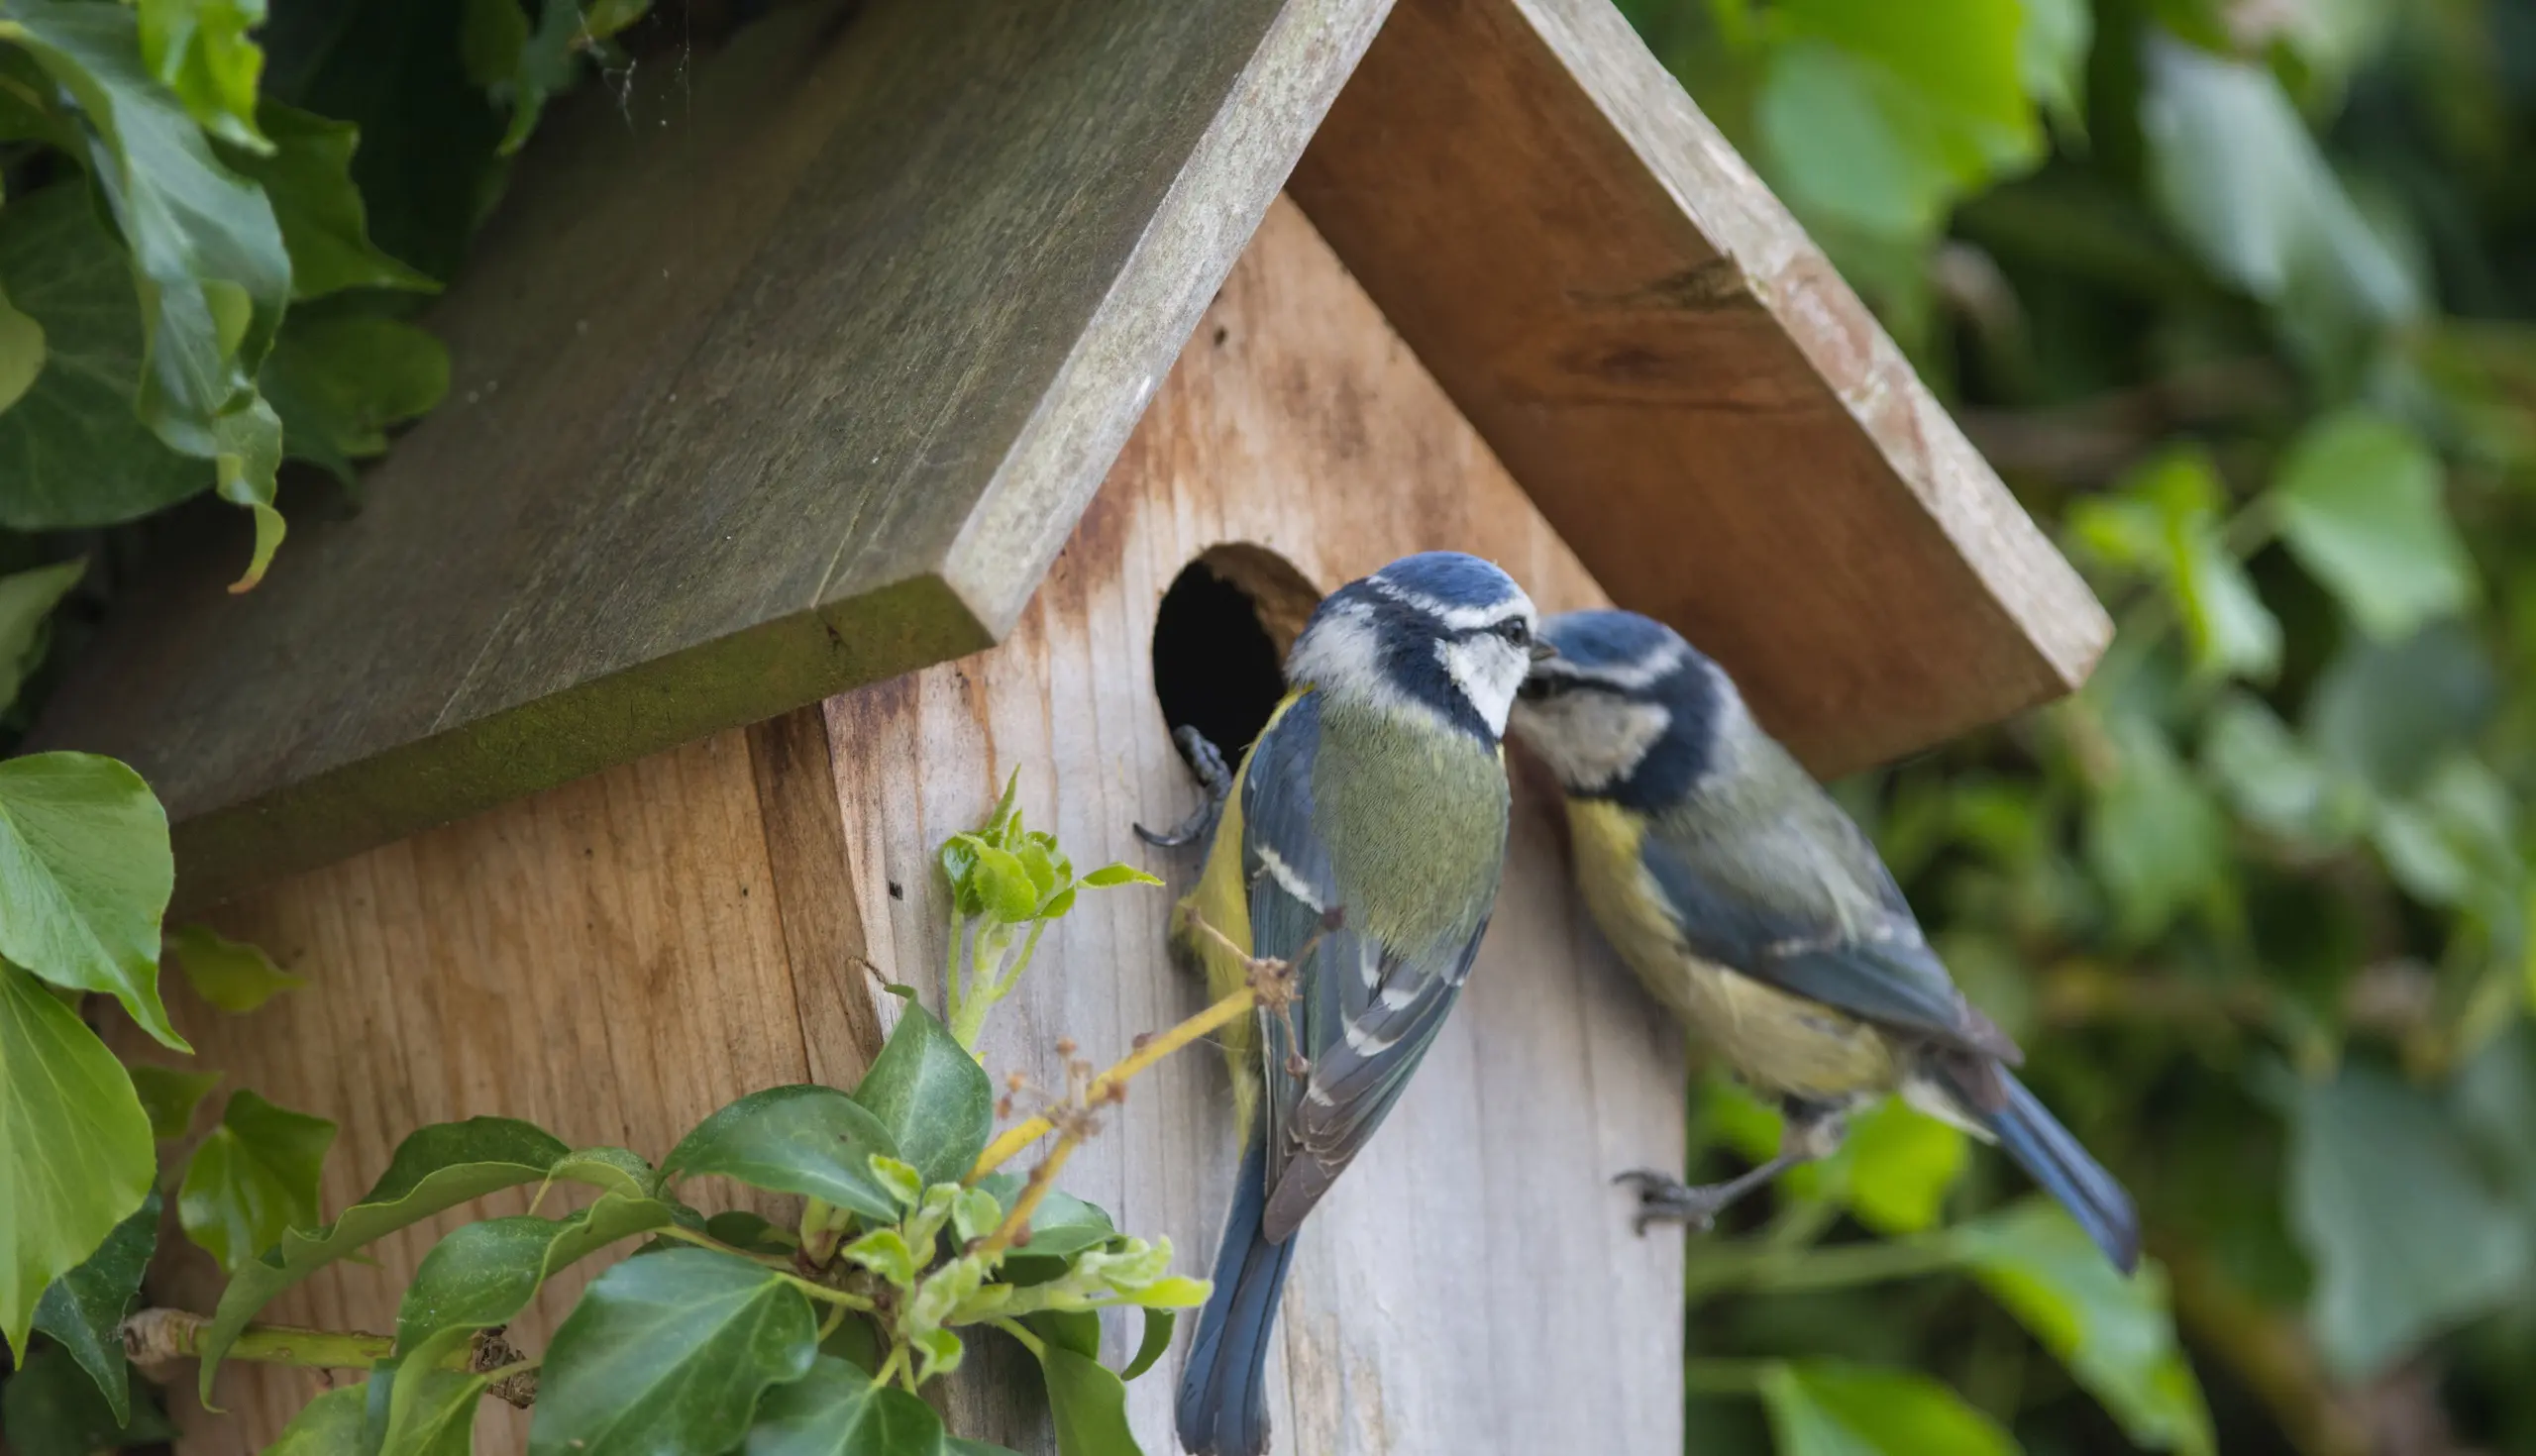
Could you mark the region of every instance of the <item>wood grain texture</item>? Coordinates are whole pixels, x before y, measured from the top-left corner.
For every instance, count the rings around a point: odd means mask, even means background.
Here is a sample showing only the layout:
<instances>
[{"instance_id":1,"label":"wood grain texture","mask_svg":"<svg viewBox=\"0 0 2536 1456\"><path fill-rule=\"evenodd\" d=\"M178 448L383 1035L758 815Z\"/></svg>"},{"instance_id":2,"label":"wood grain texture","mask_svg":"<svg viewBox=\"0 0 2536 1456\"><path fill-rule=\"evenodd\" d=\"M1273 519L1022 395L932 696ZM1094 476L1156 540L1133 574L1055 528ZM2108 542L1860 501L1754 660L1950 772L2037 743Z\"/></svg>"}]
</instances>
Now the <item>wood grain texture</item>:
<instances>
[{"instance_id":1,"label":"wood grain texture","mask_svg":"<svg viewBox=\"0 0 2536 1456\"><path fill-rule=\"evenodd\" d=\"M244 1018L212 1012L169 977L169 1006L206 1066L227 1074L203 1126L231 1088L248 1087L284 1105L337 1119L342 1128L325 1170L323 1203L329 1216L357 1198L385 1167L396 1142L422 1124L482 1114L529 1118L577 1146L611 1143L659 1160L685 1129L738 1094L808 1075L802 986L829 970L790 959L747 732L733 730L285 882L223 910L218 925L266 949L310 984ZM433 1241L466 1218L526 1211L526 1193L514 1191L374 1245L379 1268L337 1264L281 1297L270 1319L332 1327L392 1331L399 1294ZM321 1386L307 1372L229 1364L216 1391L230 1417L207 1417L190 1402L190 1372L168 1389L185 1427L184 1456L250 1456ZM153 1298L207 1311L219 1286L210 1262L172 1233L172 1211ZM562 1282L514 1330L524 1348L541 1348L587 1270ZM488 1402L478 1451L499 1456L522 1449L526 1418ZM727 1185L692 1188L709 1207L743 1202ZM168 1058L130 1033L122 1050L142 1061ZM588 1196L558 1189L542 1209L552 1213Z\"/></svg>"},{"instance_id":2,"label":"wood grain texture","mask_svg":"<svg viewBox=\"0 0 2536 1456\"><path fill-rule=\"evenodd\" d=\"M1273 550L1325 589L1417 548L1460 548L1495 558L1553 609L1599 603L1602 594L1296 211L1281 202L1229 279L1010 638L995 650L844 695L827 704L837 786L876 975L915 985L937 1005L946 931L932 846L982 819L1016 767L1026 822L1053 827L1081 867L1122 858L1169 877L1170 888L1091 892L1047 939L1022 989L997 1011L983 1047L989 1069L1058 1086L1057 1037L1104 1062L1204 1004L1203 987L1170 964L1162 941L1168 906L1196 875L1197 854L1146 850L1128 826L1174 819L1194 800L1154 701L1151 644L1157 603L1181 568L1213 546L1241 541ZM1523 795L1503 895L1466 996L1392 1118L1302 1231L1276 1367L1277 1450L1312 1454L1551 1451L1677 1452L1681 1445L1679 1239L1631 1233L1629 1196L1608 1179L1630 1165L1679 1166L1683 1077L1673 1028L1600 947L1568 889L1549 800ZM1229 1095L1220 1060L1209 1053L1164 1063L1067 1167L1067 1188L1111 1209L1125 1228L1173 1237L1183 1269L1205 1272L1233 1176ZM954 1382L955 1428L1027 1451L1049 1450L1034 1406L1001 1362ZM1167 1451L1176 1360L1130 1389L1130 1415L1148 1451ZM1123 1321L1109 1331L1114 1361L1135 1331Z\"/></svg>"},{"instance_id":3,"label":"wood grain texture","mask_svg":"<svg viewBox=\"0 0 2536 1456\"><path fill-rule=\"evenodd\" d=\"M1412 549L1449 545L1493 556L1554 608L1599 602L1600 592L1290 204L1276 206L1004 645L555 788L268 887L223 908L217 924L264 946L312 983L248 1018L213 1015L171 984L171 1005L206 1064L283 1103L343 1122L324 1192L330 1213L360 1195L414 1126L483 1112L529 1117L576 1143L620 1143L657 1160L690 1124L739 1093L804 1078L851 1084L907 981L938 1005L943 926L931 849L984 815L1014 768L1031 823L1054 826L1085 868L1115 858L1151 865L1175 885L1088 892L989 1030L988 1065L1055 1085L1060 1034L1105 1060L1204 1002L1162 948L1166 908L1196 870L1196 857L1145 850L1128 825L1176 817L1193 799L1153 696L1151 643L1158 600L1183 566L1214 545L1247 541L1331 585ZM1683 1140L1678 1035L1595 939L1566 885L1550 800L1536 790L1520 798L1505 894L1466 997L1411 1093L1302 1235L1279 1363L1279 1451L1334 1454L1522 1450L1677 1451L1680 1439L1679 1238L1634 1236L1616 1169L1678 1166ZM1158 1068L1068 1170L1067 1185L1141 1233L1172 1236L1183 1267L1202 1271L1217 1233L1231 1169L1228 1093L1219 1060L1201 1050ZM376 1269L338 1265L283 1297L272 1317L342 1328L391 1328L398 1292L434 1239L463 1217L522 1211L511 1195L386 1241ZM1028 1357L989 1335L943 1398L961 1430L1042 1456L1054 1451ZM320 1387L313 1376L232 1364L219 1387L232 1418L206 1417L175 1388L188 1456L248 1456ZM171 1237L153 1298L207 1309L215 1287L203 1260ZM1147 1450L1167 1453L1172 1365L1129 1388ZM538 1350L592 1270L581 1269L514 1327L521 1346ZM490 1404L477 1424L481 1456L516 1456L526 1418ZM740 1196L708 1183L682 1192L715 1207Z\"/></svg>"},{"instance_id":4,"label":"wood grain texture","mask_svg":"<svg viewBox=\"0 0 2536 1456\"><path fill-rule=\"evenodd\" d=\"M453 396L370 476L366 510L345 520L302 519L267 582L242 598L220 590L243 557L234 531L186 540L52 707L40 741L119 755L150 778L172 814L183 898L197 902L653 752L986 645L1007 629L1377 24L1386 0L872 0L783 8L695 65L640 68L632 88L593 87L550 123L463 278L432 318L453 353Z\"/></svg>"},{"instance_id":5,"label":"wood grain texture","mask_svg":"<svg viewBox=\"0 0 2536 1456\"><path fill-rule=\"evenodd\" d=\"M1820 772L1843 772L1917 749L2071 689L2110 638L2111 623L1803 233L1605 0L1401 0L1291 179L1292 194L1558 531L1619 602L1672 622L1733 670L1762 717Z\"/></svg>"}]
</instances>

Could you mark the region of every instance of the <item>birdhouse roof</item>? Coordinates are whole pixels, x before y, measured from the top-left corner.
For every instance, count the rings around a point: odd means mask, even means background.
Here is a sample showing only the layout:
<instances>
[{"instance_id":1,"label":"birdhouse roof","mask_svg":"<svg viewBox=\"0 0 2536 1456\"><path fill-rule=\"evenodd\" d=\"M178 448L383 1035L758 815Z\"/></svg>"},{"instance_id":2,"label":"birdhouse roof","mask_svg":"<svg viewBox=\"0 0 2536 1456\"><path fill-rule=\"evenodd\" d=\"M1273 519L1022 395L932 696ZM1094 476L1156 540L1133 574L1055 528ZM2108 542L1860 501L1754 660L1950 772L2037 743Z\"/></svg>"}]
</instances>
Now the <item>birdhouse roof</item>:
<instances>
[{"instance_id":1,"label":"birdhouse roof","mask_svg":"<svg viewBox=\"0 0 2536 1456\"><path fill-rule=\"evenodd\" d=\"M564 110L529 155L469 267L432 316L454 359L450 398L368 476L357 513L298 519L269 578L245 596L221 591L245 550L214 528L164 554L49 709L35 741L119 755L148 776L169 810L187 899L238 889L675 744L986 647L1009 630L1272 198L1285 187L1614 600L1674 622L1737 671L1763 716L1821 770L1847 769L1910 750L2072 688L2110 635L2107 619L1851 293L1606 0L1110 0L1004 6L877 0L786 6L676 73Z\"/></svg>"}]
</instances>

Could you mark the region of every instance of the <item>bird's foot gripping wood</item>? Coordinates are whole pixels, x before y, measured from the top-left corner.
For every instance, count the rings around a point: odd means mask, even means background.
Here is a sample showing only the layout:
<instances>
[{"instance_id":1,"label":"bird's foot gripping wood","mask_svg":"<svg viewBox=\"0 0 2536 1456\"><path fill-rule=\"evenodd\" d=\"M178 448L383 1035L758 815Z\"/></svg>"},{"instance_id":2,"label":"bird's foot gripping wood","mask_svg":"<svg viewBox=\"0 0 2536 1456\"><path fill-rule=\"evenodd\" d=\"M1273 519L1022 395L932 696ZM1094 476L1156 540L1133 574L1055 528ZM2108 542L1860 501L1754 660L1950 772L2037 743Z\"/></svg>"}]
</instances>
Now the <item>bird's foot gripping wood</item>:
<instances>
[{"instance_id":1,"label":"bird's foot gripping wood","mask_svg":"<svg viewBox=\"0 0 2536 1456\"><path fill-rule=\"evenodd\" d=\"M1632 1170L1616 1176L1614 1183L1634 1186L1640 1198L1634 1225L1640 1235L1653 1223L1676 1223L1707 1232L1720 1212L1794 1167L1828 1157L1840 1147L1847 1126L1840 1112L1794 1101L1788 1102L1780 1153L1772 1159L1727 1182L1694 1187L1655 1170Z\"/></svg>"},{"instance_id":2,"label":"bird's foot gripping wood","mask_svg":"<svg viewBox=\"0 0 2536 1456\"><path fill-rule=\"evenodd\" d=\"M1173 741L1202 790L1203 802L1187 819L1167 831L1157 832L1138 824L1130 826L1141 840L1156 847L1177 848L1209 839L1232 787L1232 773L1219 749L1193 726L1185 725L1173 731Z\"/></svg>"}]
</instances>

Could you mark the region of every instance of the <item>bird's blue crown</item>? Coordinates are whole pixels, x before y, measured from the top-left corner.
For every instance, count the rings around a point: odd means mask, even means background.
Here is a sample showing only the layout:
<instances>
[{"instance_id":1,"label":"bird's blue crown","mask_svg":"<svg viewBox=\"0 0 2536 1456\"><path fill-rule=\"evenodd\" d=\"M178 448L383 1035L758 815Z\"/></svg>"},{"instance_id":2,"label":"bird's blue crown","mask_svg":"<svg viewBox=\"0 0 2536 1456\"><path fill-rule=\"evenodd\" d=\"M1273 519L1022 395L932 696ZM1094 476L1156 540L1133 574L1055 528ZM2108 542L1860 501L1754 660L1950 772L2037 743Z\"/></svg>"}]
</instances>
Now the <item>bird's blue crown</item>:
<instances>
[{"instance_id":1,"label":"bird's blue crown","mask_svg":"<svg viewBox=\"0 0 2536 1456\"><path fill-rule=\"evenodd\" d=\"M1627 770L1597 787L1573 790L1650 811L1678 801L1705 776L1714 761L1720 730L1739 714L1727 700L1733 689L1716 665L1669 627L1635 612L1590 609L1553 616L1542 623L1541 636L1558 654L1535 667L1521 692L1526 701L1539 704L1572 692L1589 691L1626 702L1662 709L1661 730Z\"/></svg>"},{"instance_id":2,"label":"bird's blue crown","mask_svg":"<svg viewBox=\"0 0 2536 1456\"><path fill-rule=\"evenodd\" d=\"M1493 744L1502 733L1507 706L1529 664L1536 613L1528 595L1506 572L1480 558L1453 552L1426 552L1402 559L1331 593L1317 609L1289 658L1288 680L1381 706L1410 706Z\"/></svg>"}]
</instances>

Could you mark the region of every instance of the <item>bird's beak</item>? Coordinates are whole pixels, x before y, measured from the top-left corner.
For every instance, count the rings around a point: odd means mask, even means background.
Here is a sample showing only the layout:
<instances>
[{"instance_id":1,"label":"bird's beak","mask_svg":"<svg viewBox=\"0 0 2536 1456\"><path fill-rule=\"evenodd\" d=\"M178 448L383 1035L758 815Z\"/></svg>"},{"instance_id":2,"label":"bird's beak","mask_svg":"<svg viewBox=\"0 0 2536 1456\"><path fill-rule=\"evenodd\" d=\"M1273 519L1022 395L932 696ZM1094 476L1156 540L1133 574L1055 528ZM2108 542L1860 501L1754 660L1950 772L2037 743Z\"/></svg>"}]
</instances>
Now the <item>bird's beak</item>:
<instances>
[{"instance_id":1,"label":"bird's beak","mask_svg":"<svg viewBox=\"0 0 2536 1456\"><path fill-rule=\"evenodd\" d=\"M1546 662L1559 656L1557 649L1549 642L1542 640L1536 640L1530 646L1530 658L1534 663Z\"/></svg>"}]
</instances>

